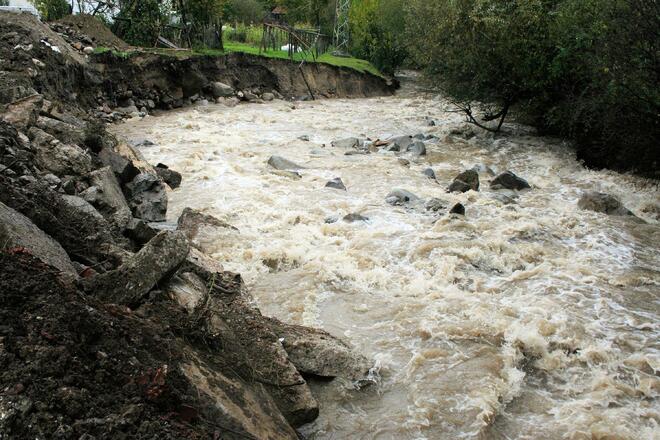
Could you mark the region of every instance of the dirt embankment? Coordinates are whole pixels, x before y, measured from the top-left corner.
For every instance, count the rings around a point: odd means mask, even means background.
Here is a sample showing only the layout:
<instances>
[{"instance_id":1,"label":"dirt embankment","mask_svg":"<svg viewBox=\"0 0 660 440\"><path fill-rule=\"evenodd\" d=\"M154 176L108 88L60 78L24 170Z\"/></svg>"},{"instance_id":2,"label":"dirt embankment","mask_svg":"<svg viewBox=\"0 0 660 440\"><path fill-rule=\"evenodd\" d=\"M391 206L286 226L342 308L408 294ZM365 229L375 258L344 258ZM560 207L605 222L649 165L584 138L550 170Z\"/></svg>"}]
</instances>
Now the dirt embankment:
<instances>
[{"instance_id":1,"label":"dirt embankment","mask_svg":"<svg viewBox=\"0 0 660 440\"><path fill-rule=\"evenodd\" d=\"M225 101L272 99L277 92L298 94L303 86L282 62L243 57L175 59L149 55L119 61L108 54L90 63L88 50L73 47L58 34L29 15L0 13L0 216L0 438L33 438L298 439L295 427L314 420L320 408L307 383L307 377L341 377L350 382L366 379L371 363L340 340L321 330L289 325L263 316L253 305L239 275L228 271L200 250L199 235L231 226L202 213L186 209L176 225L165 224L168 187L176 189L182 178L176 171L147 163L135 148L105 132L103 122L131 114L138 105L165 109L210 99ZM370 78L319 66L314 87L333 96L366 95L389 91L388 87ZM352 78L349 87L339 80L342 74ZM127 111L106 108L122 105Z\"/></svg>"}]
</instances>

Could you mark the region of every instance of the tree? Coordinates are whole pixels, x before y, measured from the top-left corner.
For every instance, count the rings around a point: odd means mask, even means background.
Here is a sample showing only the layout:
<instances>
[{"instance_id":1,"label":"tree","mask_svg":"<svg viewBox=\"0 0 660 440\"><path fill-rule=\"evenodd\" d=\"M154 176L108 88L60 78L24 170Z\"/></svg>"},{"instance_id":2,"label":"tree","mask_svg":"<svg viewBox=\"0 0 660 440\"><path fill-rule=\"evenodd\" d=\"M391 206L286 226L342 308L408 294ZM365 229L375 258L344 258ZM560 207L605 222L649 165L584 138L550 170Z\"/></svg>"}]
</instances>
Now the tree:
<instances>
[{"instance_id":1,"label":"tree","mask_svg":"<svg viewBox=\"0 0 660 440\"><path fill-rule=\"evenodd\" d=\"M65 0L37 0L32 1L44 20L48 21L52 21L57 20L71 13L70 4Z\"/></svg>"},{"instance_id":2,"label":"tree","mask_svg":"<svg viewBox=\"0 0 660 440\"><path fill-rule=\"evenodd\" d=\"M407 55L405 44L405 9L403 0L357 0L353 3L350 14L351 51L353 55L370 61L383 72L391 74L403 63Z\"/></svg>"}]
</instances>

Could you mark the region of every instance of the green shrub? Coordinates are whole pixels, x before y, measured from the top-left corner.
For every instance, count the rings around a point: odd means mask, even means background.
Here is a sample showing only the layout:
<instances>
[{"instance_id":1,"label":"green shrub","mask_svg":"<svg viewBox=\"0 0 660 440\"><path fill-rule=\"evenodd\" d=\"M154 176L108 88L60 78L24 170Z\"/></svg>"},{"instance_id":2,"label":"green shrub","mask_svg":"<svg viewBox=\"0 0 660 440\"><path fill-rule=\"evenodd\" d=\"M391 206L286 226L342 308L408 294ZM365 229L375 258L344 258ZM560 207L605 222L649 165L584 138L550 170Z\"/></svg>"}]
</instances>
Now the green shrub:
<instances>
[{"instance_id":1,"label":"green shrub","mask_svg":"<svg viewBox=\"0 0 660 440\"><path fill-rule=\"evenodd\" d=\"M466 111L472 111L471 102L478 101L487 104L489 120L500 114L500 110L514 106L525 119L532 121L542 130L570 137L577 141L579 155L593 165L624 169L636 168L640 172L657 175L659 152L657 146L660 106L658 86L659 62L658 33L660 18L656 5L643 0L459 0L410 0L406 30L411 58L424 67L431 78Z\"/></svg>"},{"instance_id":2,"label":"green shrub","mask_svg":"<svg viewBox=\"0 0 660 440\"><path fill-rule=\"evenodd\" d=\"M60 19L67 15L71 14L70 3L66 0L35 0L34 2L35 6L38 10L42 17L46 21L52 21Z\"/></svg>"}]
</instances>

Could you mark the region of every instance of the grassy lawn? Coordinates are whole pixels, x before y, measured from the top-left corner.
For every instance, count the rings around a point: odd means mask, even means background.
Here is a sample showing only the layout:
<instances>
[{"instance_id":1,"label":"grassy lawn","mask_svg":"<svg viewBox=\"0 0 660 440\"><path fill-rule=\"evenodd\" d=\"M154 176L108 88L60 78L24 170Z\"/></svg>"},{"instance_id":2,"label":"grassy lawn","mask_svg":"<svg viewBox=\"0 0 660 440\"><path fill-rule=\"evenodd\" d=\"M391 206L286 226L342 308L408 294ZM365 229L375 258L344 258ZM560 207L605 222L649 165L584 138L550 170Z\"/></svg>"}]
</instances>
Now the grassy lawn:
<instances>
[{"instance_id":1,"label":"grassy lawn","mask_svg":"<svg viewBox=\"0 0 660 440\"><path fill-rule=\"evenodd\" d=\"M95 53L99 54L111 51L117 56L123 58L127 58L133 55L141 52L154 53L182 58L190 56L223 56L231 52L244 53L271 58L286 59L290 59L287 51L276 51L270 50L266 52L259 53L259 48L243 43L237 43L228 41L224 43L225 52L214 49L196 49L192 51L186 50L174 50L155 48L142 48L126 52L118 52L109 48L99 47L95 48ZM326 52L315 61L335 66L350 68L362 73L367 72L382 77L383 75L377 68L367 61L350 57L338 57ZM302 61L305 56L299 52L294 55L294 61ZM308 62L313 62L311 55L304 59Z\"/></svg>"}]
</instances>

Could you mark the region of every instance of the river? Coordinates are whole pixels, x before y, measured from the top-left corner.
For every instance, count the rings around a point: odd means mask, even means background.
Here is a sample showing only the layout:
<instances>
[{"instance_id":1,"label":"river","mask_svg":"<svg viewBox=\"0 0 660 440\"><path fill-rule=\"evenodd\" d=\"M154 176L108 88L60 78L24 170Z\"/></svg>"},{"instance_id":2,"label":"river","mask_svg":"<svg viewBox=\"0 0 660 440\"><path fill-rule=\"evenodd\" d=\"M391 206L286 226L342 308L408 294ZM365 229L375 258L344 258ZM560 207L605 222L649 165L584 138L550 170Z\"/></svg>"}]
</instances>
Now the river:
<instances>
[{"instance_id":1,"label":"river","mask_svg":"<svg viewBox=\"0 0 660 440\"><path fill-rule=\"evenodd\" d=\"M373 360L380 377L378 384L358 391L342 380L312 386L322 408L319 420L301 429L310 439L659 439L660 336L660 191L657 184L635 176L585 169L562 140L537 137L526 127L506 125L507 134L495 136L465 127L462 119L441 96L420 90L406 83L397 96L365 99L207 106L183 109L118 125L113 129L132 140L149 139L157 145L139 149L151 163L163 162L183 174L183 185L170 194L169 219L174 221L186 206L203 210L238 228L211 239L206 245L227 269L241 273L263 313L289 322L319 327L344 338ZM438 136L427 143L428 155L403 166L394 152L352 156L330 146L331 141L352 136L375 138L420 133ZM459 172L480 163L498 172L509 170L528 180L533 189L517 193L489 190L490 175L481 172L481 191L462 194L446 194L446 187ZM406 188L425 200L436 196L449 207L460 201L466 206L466 217L386 204L385 197L394 188ZM613 193L643 221L580 210L576 202L585 189ZM265 161L277 154L302 165L302 180L271 172ZM340 176L348 191L324 188L327 180ZM367 222L346 223L340 219L350 212L369 217ZM421 173L429 166L435 170L437 183ZM428 127L426 116L437 122Z\"/></svg>"}]
</instances>

